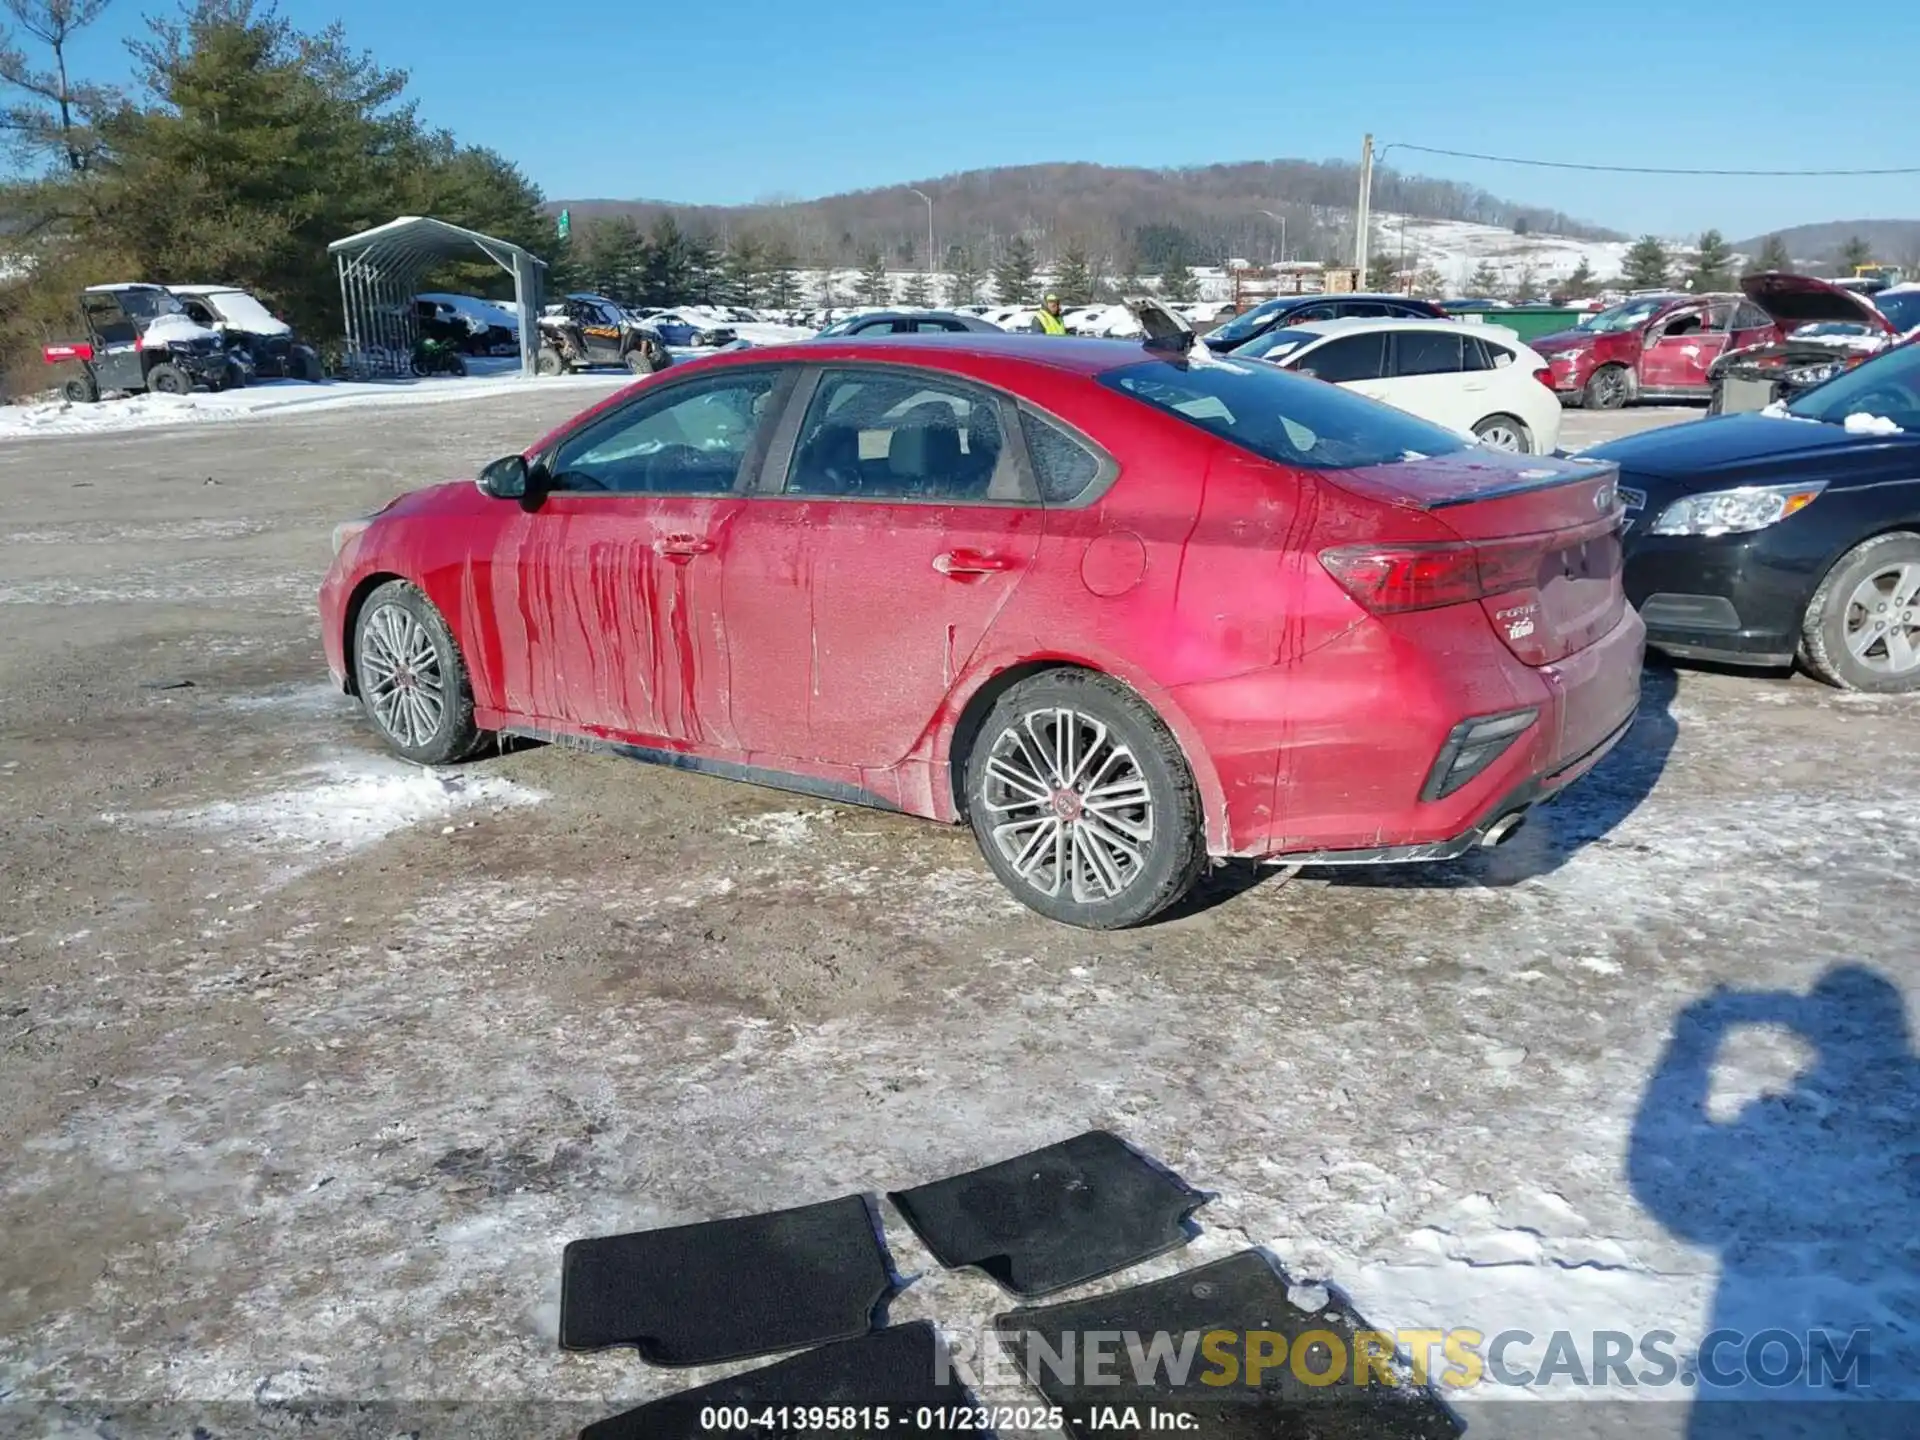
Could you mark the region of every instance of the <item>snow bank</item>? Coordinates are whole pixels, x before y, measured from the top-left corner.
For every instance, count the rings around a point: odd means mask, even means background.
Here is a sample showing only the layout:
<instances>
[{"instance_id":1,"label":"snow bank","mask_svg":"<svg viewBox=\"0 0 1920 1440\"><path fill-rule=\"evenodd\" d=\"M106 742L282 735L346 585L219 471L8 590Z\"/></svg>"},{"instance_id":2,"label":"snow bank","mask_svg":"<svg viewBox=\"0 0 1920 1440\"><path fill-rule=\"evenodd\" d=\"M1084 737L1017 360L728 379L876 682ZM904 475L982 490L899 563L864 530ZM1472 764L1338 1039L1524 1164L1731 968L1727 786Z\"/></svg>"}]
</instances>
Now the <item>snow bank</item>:
<instances>
[{"instance_id":1,"label":"snow bank","mask_svg":"<svg viewBox=\"0 0 1920 1440\"><path fill-rule=\"evenodd\" d=\"M571 388L607 391L632 381L625 372L589 372L571 376L528 379L518 374L518 360L495 362L512 371L407 381L306 383L295 381L267 381L220 393L197 392L182 396L144 394L79 406L59 399L0 407L0 441L41 436L99 434L177 425L238 420L265 414L474 400L527 388Z\"/></svg>"}]
</instances>

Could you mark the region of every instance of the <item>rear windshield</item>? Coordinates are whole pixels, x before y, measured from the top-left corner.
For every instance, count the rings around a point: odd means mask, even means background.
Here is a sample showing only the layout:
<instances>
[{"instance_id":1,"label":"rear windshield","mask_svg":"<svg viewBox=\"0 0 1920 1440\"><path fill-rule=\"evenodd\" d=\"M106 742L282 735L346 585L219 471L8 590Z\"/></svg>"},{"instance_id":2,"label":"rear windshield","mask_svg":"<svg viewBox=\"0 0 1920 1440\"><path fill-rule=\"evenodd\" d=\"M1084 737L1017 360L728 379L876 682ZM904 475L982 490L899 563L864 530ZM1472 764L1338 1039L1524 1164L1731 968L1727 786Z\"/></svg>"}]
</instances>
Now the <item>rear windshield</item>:
<instances>
[{"instance_id":1,"label":"rear windshield","mask_svg":"<svg viewBox=\"0 0 1920 1440\"><path fill-rule=\"evenodd\" d=\"M1290 374L1266 364L1215 361L1196 365L1152 360L1106 372L1097 377L1101 384L1192 424L1253 453L1285 465L1317 469L1343 469L1373 466L1455 452L1468 448L1464 437L1401 411L1316 380Z\"/></svg>"}]
</instances>

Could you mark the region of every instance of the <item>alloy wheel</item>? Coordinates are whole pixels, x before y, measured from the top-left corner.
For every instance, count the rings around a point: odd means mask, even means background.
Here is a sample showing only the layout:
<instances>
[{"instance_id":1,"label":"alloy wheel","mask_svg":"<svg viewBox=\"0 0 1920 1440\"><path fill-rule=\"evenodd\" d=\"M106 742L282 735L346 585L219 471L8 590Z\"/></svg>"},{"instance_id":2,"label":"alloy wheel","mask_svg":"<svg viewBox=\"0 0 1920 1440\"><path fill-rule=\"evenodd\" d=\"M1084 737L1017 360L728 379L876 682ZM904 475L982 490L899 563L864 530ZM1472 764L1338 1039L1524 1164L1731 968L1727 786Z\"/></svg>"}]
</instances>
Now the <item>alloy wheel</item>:
<instances>
[{"instance_id":1,"label":"alloy wheel","mask_svg":"<svg viewBox=\"0 0 1920 1440\"><path fill-rule=\"evenodd\" d=\"M1920 561L1891 564L1862 579L1848 598L1844 620L1844 636L1847 649L1859 664L1883 676L1905 675L1920 667Z\"/></svg>"},{"instance_id":2,"label":"alloy wheel","mask_svg":"<svg viewBox=\"0 0 1920 1440\"><path fill-rule=\"evenodd\" d=\"M362 685L374 718L390 738L403 747L416 748L428 745L440 731L446 711L446 685L438 650L427 627L401 605L382 604L369 615L362 629L360 657Z\"/></svg>"},{"instance_id":3,"label":"alloy wheel","mask_svg":"<svg viewBox=\"0 0 1920 1440\"><path fill-rule=\"evenodd\" d=\"M1509 452L1519 453L1526 448L1518 434L1512 426L1502 423L1495 423L1476 432L1481 443L1489 448Z\"/></svg>"},{"instance_id":4,"label":"alloy wheel","mask_svg":"<svg viewBox=\"0 0 1920 1440\"><path fill-rule=\"evenodd\" d=\"M1060 707L1030 711L1000 732L988 754L981 792L992 843L1018 879L1043 895L1093 903L1110 900L1127 890L1145 870L1155 840L1154 811L1149 784L1134 754L1104 722L1076 710Z\"/></svg>"}]
</instances>

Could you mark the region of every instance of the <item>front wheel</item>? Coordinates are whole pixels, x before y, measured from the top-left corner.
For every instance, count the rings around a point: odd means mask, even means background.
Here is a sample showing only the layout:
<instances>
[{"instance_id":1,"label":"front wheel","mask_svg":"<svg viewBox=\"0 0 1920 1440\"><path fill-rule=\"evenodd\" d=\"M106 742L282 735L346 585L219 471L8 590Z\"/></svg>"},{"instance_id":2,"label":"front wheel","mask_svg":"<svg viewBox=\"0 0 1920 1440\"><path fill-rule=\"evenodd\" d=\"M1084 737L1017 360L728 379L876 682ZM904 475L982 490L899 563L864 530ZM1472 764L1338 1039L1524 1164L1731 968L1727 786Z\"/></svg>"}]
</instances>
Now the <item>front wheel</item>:
<instances>
[{"instance_id":1,"label":"front wheel","mask_svg":"<svg viewBox=\"0 0 1920 1440\"><path fill-rule=\"evenodd\" d=\"M483 740L473 718L474 701L467 668L447 624L425 594L409 582L397 580L382 585L367 598L356 621L353 649L356 685L365 712L391 749L408 760L429 765L452 763L469 756Z\"/></svg>"},{"instance_id":2,"label":"front wheel","mask_svg":"<svg viewBox=\"0 0 1920 1440\"><path fill-rule=\"evenodd\" d=\"M1808 604L1803 620L1800 659L1814 676L1838 688L1892 694L1920 689L1920 533L1897 532L1872 538L1848 552L1830 570Z\"/></svg>"},{"instance_id":3,"label":"front wheel","mask_svg":"<svg viewBox=\"0 0 1920 1440\"><path fill-rule=\"evenodd\" d=\"M536 371L538 375L550 377L562 375L566 369L566 364L559 351L551 347L542 347L537 354L536 363Z\"/></svg>"},{"instance_id":4,"label":"front wheel","mask_svg":"<svg viewBox=\"0 0 1920 1440\"><path fill-rule=\"evenodd\" d=\"M184 395L192 390L192 382L183 371L170 363L163 362L152 367L147 374L147 384L150 391L157 394Z\"/></svg>"},{"instance_id":5,"label":"front wheel","mask_svg":"<svg viewBox=\"0 0 1920 1440\"><path fill-rule=\"evenodd\" d=\"M1081 671L1057 671L1016 684L992 707L972 746L966 765L967 813L983 855L1002 883L1024 904L1053 920L1088 929L1118 929L1144 922L1188 894L1206 860L1204 816L1196 784L1175 739L1156 715L1126 687L1108 677Z\"/></svg>"},{"instance_id":6,"label":"front wheel","mask_svg":"<svg viewBox=\"0 0 1920 1440\"><path fill-rule=\"evenodd\" d=\"M67 379L62 388L63 397L68 401L77 404L88 404L97 402L100 397L99 387L94 377L89 373Z\"/></svg>"},{"instance_id":7,"label":"front wheel","mask_svg":"<svg viewBox=\"0 0 1920 1440\"><path fill-rule=\"evenodd\" d=\"M1629 388L1626 370L1616 365L1606 365L1596 370L1588 380L1582 394L1583 408L1606 411L1620 409L1627 403Z\"/></svg>"}]
</instances>

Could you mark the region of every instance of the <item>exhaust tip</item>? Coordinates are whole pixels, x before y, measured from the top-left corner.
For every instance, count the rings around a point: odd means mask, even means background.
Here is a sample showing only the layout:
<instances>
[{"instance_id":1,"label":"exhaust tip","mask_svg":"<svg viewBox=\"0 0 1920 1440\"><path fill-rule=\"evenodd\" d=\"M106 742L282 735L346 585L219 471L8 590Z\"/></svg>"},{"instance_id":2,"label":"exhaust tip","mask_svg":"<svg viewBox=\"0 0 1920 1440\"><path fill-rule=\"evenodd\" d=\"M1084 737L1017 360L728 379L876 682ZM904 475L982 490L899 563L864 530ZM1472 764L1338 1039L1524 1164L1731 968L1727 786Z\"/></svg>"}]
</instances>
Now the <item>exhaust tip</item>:
<instances>
[{"instance_id":1,"label":"exhaust tip","mask_svg":"<svg viewBox=\"0 0 1920 1440\"><path fill-rule=\"evenodd\" d=\"M1516 811L1502 817L1489 826L1482 836L1479 844L1484 848L1495 848L1507 842L1524 825L1526 818L1526 811Z\"/></svg>"}]
</instances>

